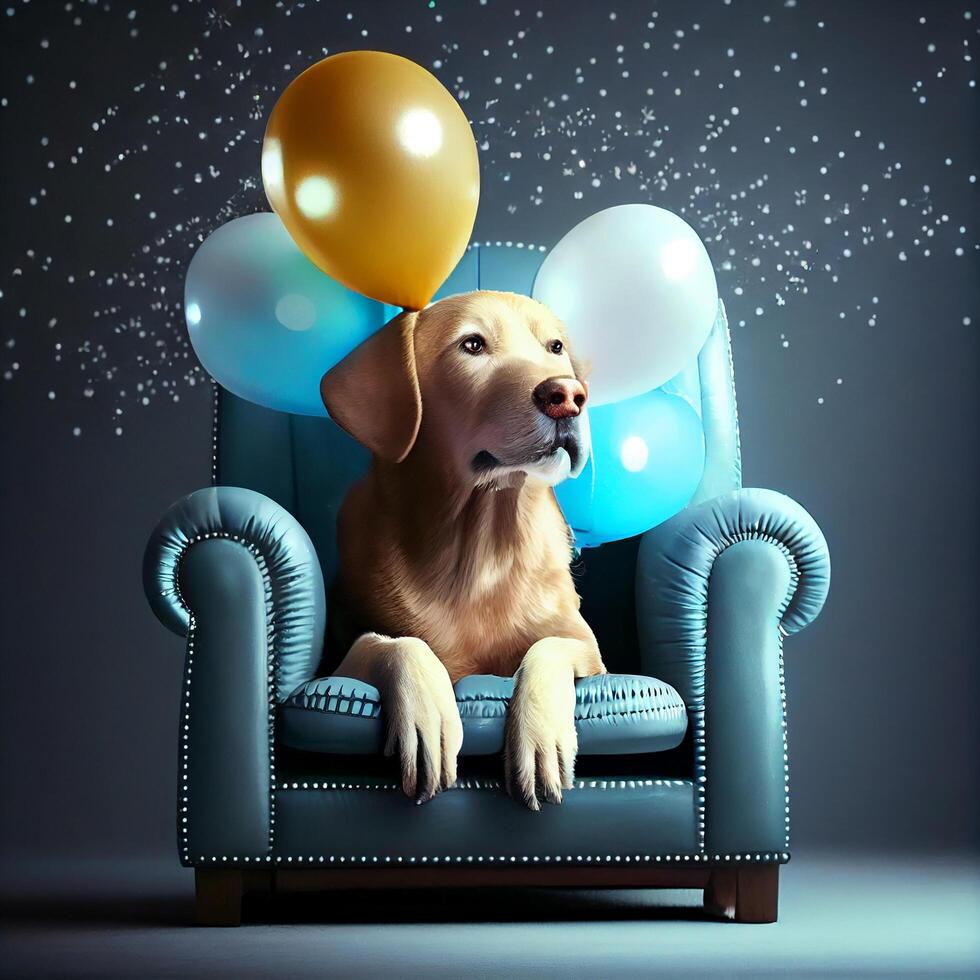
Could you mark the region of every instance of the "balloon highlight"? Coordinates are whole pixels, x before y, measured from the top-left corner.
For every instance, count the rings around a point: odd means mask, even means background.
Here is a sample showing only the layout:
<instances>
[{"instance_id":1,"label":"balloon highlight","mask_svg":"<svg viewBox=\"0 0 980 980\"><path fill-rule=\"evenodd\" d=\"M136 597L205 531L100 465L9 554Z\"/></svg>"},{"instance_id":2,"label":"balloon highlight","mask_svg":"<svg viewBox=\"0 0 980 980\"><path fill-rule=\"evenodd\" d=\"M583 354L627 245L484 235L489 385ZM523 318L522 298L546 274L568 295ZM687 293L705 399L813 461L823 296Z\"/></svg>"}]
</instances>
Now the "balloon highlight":
<instances>
[{"instance_id":1,"label":"balloon highlight","mask_svg":"<svg viewBox=\"0 0 980 980\"><path fill-rule=\"evenodd\" d=\"M185 285L185 315L191 342L204 368L229 391L265 407L297 414L327 416L318 390L322 374L385 323L384 305L350 290L321 272L302 254L275 214L261 213L238 218L219 228L199 247L188 268Z\"/></svg>"},{"instance_id":2,"label":"balloon highlight","mask_svg":"<svg viewBox=\"0 0 980 980\"><path fill-rule=\"evenodd\" d=\"M705 461L705 447L702 423L698 414L683 397L657 390L623 401L589 409L593 456L579 477L556 485L555 493L580 549L640 534L668 519L687 505L700 483Z\"/></svg>"},{"instance_id":3,"label":"balloon highlight","mask_svg":"<svg viewBox=\"0 0 980 980\"><path fill-rule=\"evenodd\" d=\"M718 301L717 286L710 259L697 233L679 215L644 203L614 207L588 217L566 234L545 259L534 282L533 297L549 307L565 323L576 354L592 364L590 404L598 406L638 395L662 385L695 358L713 326Z\"/></svg>"},{"instance_id":4,"label":"balloon highlight","mask_svg":"<svg viewBox=\"0 0 980 980\"><path fill-rule=\"evenodd\" d=\"M301 250L319 268L350 289L399 308L420 309L427 304L463 254L473 228L479 196L479 170L476 145L467 118L454 98L433 75L409 60L385 52L355 51L330 56L305 70L283 91L270 116L262 150L262 177L269 202Z\"/></svg>"}]
</instances>

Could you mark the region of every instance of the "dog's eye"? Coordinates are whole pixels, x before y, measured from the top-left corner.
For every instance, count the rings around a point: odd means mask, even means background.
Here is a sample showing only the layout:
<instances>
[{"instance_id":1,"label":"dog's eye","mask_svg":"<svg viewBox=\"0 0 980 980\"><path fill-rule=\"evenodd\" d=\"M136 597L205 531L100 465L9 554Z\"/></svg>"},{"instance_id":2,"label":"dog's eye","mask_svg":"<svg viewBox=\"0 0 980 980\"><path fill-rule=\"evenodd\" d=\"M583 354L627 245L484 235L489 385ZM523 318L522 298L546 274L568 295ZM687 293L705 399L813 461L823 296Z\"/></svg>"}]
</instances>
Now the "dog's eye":
<instances>
[{"instance_id":1,"label":"dog's eye","mask_svg":"<svg viewBox=\"0 0 980 980\"><path fill-rule=\"evenodd\" d=\"M486 348L486 342L484 338L478 334L474 334L463 339L460 344L460 348L467 353L473 355L477 355L483 352Z\"/></svg>"},{"instance_id":2,"label":"dog's eye","mask_svg":"<svg viewBox=\"0 0 980 980\"><path fill-rule=\"evenodd\" d=\"M563 351L563 341L555 339L549 342L548 349L552 354L560 355Z\"/></svg>"}]
</instances>

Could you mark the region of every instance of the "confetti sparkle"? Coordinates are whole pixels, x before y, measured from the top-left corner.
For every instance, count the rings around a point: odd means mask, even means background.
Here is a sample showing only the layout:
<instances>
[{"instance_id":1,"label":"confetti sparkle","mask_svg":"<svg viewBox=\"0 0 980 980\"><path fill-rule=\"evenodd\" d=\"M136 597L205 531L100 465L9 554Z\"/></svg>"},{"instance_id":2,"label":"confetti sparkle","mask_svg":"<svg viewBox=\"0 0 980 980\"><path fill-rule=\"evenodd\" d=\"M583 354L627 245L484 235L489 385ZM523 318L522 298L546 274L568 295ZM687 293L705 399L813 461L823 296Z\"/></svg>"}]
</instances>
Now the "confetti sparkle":
<instances>
[{"instance_id":1,"label":"confetti sparkle","mask_svg":"<svg viewBox=\"0 0 980 980\"><path fill-rule=\"evenodd\" d=\"M844 323L854 330L881 330L886 324L876 306L890 279L924 263L960 263L965 280L977 266L976 153L945 119L976 118L975 46L979 20L969 8L952 4L897 7L895 36L875 49L856 42L843 5L717 1L652 9L632 2L592 7L491 2L354 4L273 3L18 3L3 7L4 49L0 111L6 151L17 160L2 197L9 222L0 260L0 388L17 389L43 370L46 402L81 395L80 416L63 420L77 438L99 425L124 436L140 410L208 383L187 339L182 302L183 271L200 242L224 221L268 207L260 183L260 148L265 122L279 92L305 67L330 53L365 47L396 51L427 67L454 93L470 119L481 155L482 199L474 240L517 240L551 246L571 226L602 207L645 201L676 211L697 229L712 255L734 327L771 330L772 342L791 356L794 324ZM839 365L815 400L850 392ZM963 308L956 327L971 330L977 311Z\"/></svg>"}]
</instances>

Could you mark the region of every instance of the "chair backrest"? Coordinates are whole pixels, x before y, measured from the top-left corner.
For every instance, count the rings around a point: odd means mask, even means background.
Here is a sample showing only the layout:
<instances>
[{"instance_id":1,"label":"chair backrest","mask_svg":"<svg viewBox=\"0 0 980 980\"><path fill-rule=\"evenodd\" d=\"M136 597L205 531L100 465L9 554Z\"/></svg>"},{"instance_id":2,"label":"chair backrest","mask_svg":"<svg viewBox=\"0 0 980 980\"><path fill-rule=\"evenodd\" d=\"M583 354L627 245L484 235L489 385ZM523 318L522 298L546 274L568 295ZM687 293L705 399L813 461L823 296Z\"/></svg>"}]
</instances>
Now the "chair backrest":
<instances>
[{"instance_id":1,"label":"chair backrest","mask_svg":"<svg viewBox=\"0 0 980 980\"><path fill-rule=\"evenodd\" d=\"M249 403L221 389L215 416L215 481L220 485L247 487L271 497L292 513L307 530L319 554L325 582L332 583L337 567L335 523L337 511L350 485L367 469L369 454L329 419L284 414ZM690 503L703 501L741 485L737 418L728 327L722 305L715 324L695 363L662 387L685 398L701 416L705 436L706 460L702 480ZM608 669L628 672L637 670L634 585L638 537L585 550L573 566L585 617L596 632ZM544 252L527 246L488 245L472 247L437 296L484 288L529 294Z\"/></svg>"}]
</instances>

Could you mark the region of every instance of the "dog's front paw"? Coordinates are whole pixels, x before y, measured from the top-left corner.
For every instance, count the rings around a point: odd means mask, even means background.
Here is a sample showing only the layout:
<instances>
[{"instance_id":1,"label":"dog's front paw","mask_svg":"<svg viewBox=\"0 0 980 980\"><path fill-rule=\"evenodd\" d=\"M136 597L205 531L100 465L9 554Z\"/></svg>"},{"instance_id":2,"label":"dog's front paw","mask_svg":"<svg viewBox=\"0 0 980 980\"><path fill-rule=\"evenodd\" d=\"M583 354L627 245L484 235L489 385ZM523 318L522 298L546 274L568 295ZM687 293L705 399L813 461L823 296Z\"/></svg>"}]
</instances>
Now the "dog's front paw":
<instances>
[{"instance_id":1,"label":"dog's front paw","mask_svg":"<svg viewBox=\"0 0 980 980\"><path fill-rule=\"evenodd\" d=\"M574 680L568 671L554 669L548 665L525 661L518 673L507 717L505 749L505 783L509 794L535 811L540 809L539 799L556 804L562 803L562 789L572 788L577 747L577 737L574 722L575 695Z\"/></svg>"},{"instance_id":2,"label":"dog's front paw","mask_svg":"<svg viewBox=\"0 0 980 980\"><path fill-rule=\"evenodd\" d=\"M457 757L463 742L462 724L451 681L445 668L425 642L414 638L400 638L390 641L394 647L388 660L384 686L381 692L383 709L387 717L387 737L384 754L391 757L397 751L401 766L403 792L421 803L430 799L442 789L453 786L457 778Z\"/></svg>"}]
</instances>

